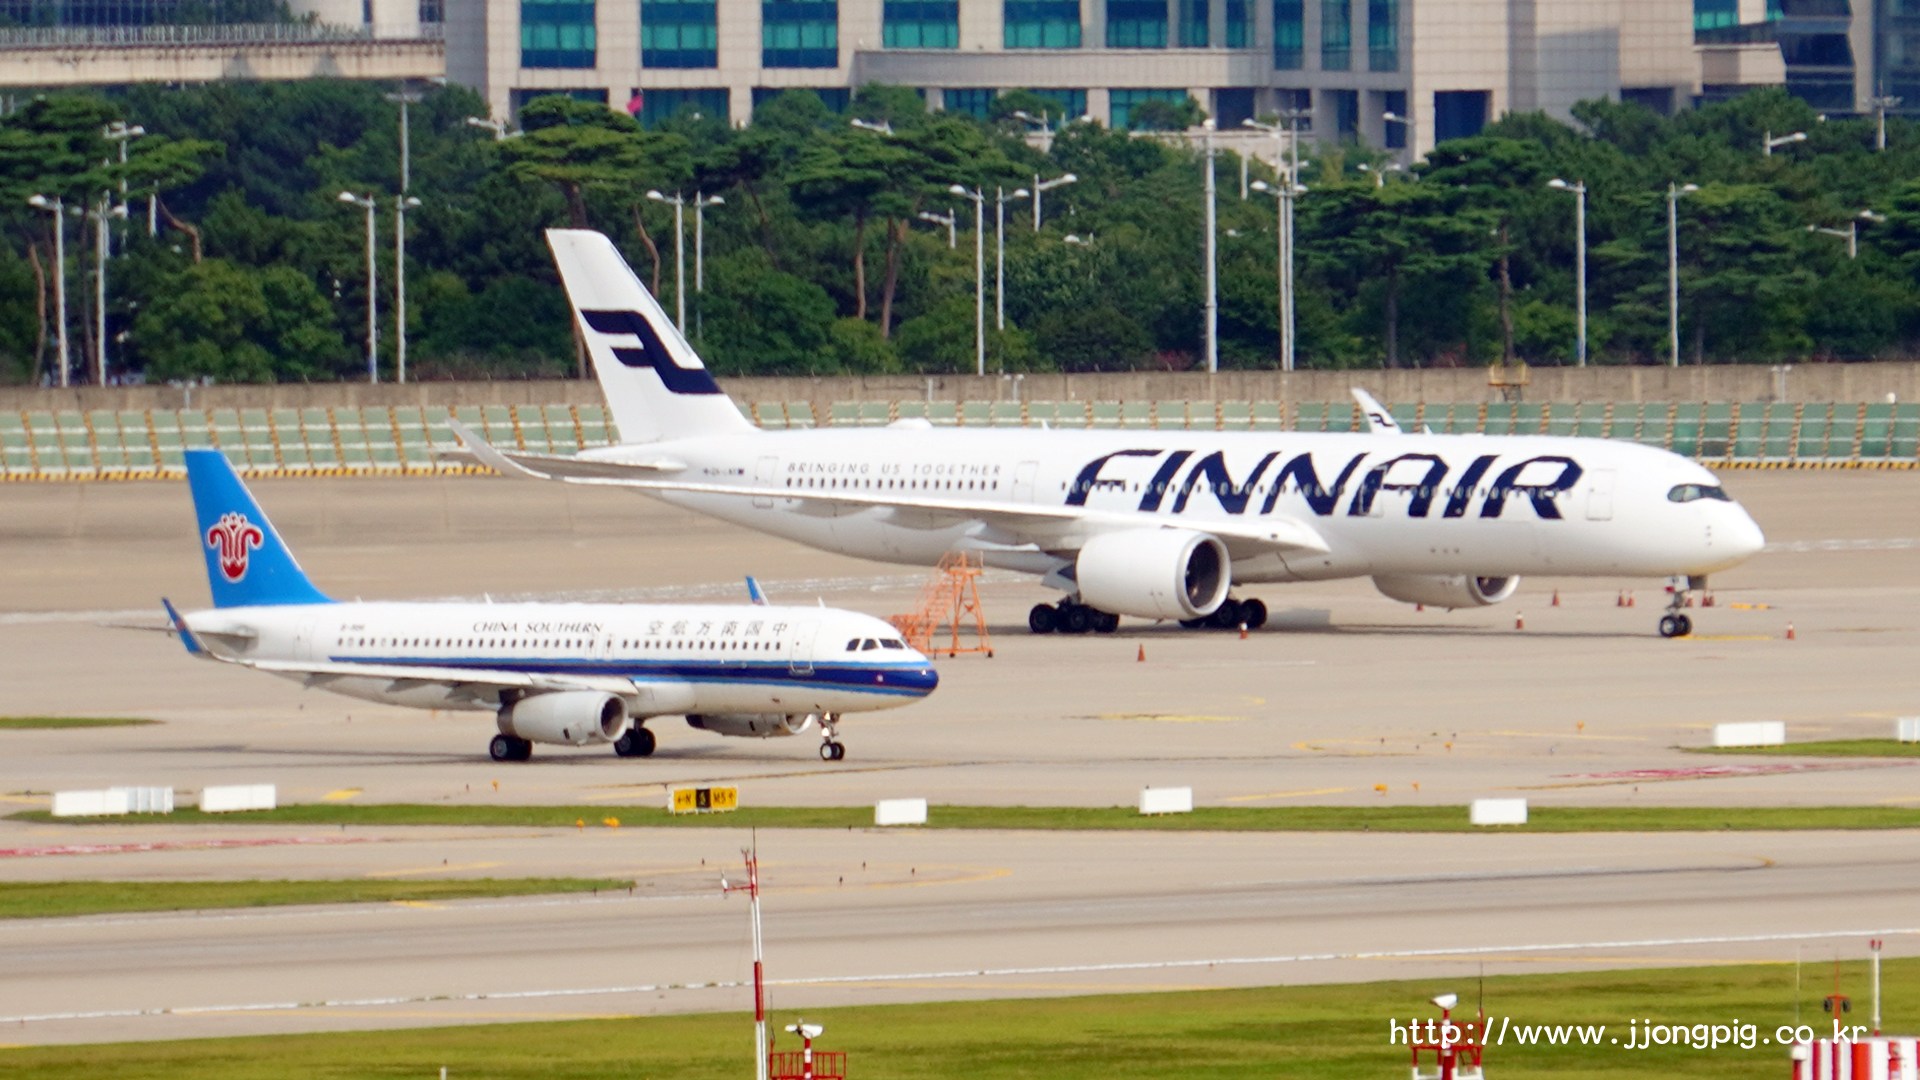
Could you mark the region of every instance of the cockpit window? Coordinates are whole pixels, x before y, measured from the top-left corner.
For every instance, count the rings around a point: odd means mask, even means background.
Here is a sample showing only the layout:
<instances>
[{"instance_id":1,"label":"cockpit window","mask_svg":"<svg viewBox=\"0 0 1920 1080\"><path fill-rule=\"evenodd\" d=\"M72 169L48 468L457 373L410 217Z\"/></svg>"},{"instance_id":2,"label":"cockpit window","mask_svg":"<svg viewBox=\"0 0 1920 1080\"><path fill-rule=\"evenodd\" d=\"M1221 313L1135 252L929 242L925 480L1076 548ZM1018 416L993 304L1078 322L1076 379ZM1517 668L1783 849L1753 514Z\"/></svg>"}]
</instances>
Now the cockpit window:
<instances>
[{"instance_id":1,"label":"cockpit window","mask_svg":"<svg viewBox=\"0 0 1920 1080\"><path fill-rule=\"evenodd\" d=\"M879 642L884 649L899 650L905 648L904 642L897 639L883 639Z\"/></svg>"},{"instance_id":2,"label":"cockpit window","mask_svg":"<svg viewBox=\"0 0 1920 1080\"><path fill-rule=\"evenodd\" d=\"M878 642L873 639L865 639L862 643L861 647L863 651L869 651L879 648Z\"/></svg>"},{"instance_id":3,"label":"cockpit window","mask_svg":"<svg viewBox=\"0 0 1920 1080\"><path fill-rule=\"evenodd\" d=\"M846 644L845 651L857 651L860 647L860 639L852 639Z\"/></svg>"},{"instance_id":4,"label":"cockpit window","mask_svg":"<svg viewBox=\"0 0 1920 1080\"><path fill-rule=\"evenodd\" d=\"M1667 495L1668 500L1678 503L1684 503L1704 499L1732 502L1722 487L1696 484L1680 484L1670 489Z\"/></svg>"}]
</instances>

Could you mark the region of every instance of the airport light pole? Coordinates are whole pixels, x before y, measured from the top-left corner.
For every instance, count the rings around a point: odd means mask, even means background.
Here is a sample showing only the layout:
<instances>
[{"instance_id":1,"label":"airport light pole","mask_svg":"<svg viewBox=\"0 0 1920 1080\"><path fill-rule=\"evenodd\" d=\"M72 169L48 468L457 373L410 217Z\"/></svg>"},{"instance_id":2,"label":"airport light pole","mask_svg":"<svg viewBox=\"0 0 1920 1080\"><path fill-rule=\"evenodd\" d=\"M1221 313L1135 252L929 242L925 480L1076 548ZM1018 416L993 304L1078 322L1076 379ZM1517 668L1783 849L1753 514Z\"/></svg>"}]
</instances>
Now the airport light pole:
<instances>
[{"instance_id":1,"label":"airport light pole","mask_svg":"<svg viewBox=\"0 0 1920 1080\"><path fill-rule=\"evenodd\" d=\"M1416 157L1415 123L1411 117L1403 116L1390 110L1382 113L1382 120L1391 123L1398 123L1404 125L1406 137L1406 149L1409 159Z\"/></svg>"},{"instance_id":2,"label":"airport light pole","mask_svg":"<svg viewBox=\"0 0 1920 1080\"><path fill-rule=\"evenodd\" d=\"M1252 119L1244 120L1242 125L1272 133L1276 138L1276 184L1273 189L1257 183L1254 187L1271 191L1278 197L1280 260L1280 334L1281 370L1295 370L1296 324L1294 308L1294 199L1307 189L1299 184L1298 139L1298 122L1308 113L1290 108L1279 115L1285 124L1265 124Z\"/></svg>"},{"instance_id":3,"label":"airport light pole","mask_svg":"<svg viewBox=\"0 0 1920 1080\"><path fill-rule=\"evenodd\" d=\"M1576 196L1576 249L1577 329L1577 366L1586 367L1588 354L1587 337L1587 276L1586 213L1587 187L1582 180L1570 184L1560 177L1548 181L1549 188L1574 192Z\"/></svg>"},{"instance_id":4,"label":"airport light pole","mask_svg":"<svg viewBox=\"0 0 1920 1080\"><path fill-rule=\"evenodd\" d=\"M423 95L419 92L408 88L384 95L385 100L399 104L399 135L401 191L403 197L410 189L410 148L409 105L423 100Z\"/></svg>"},{"instance_id":5,"label":"airport light pole","mask_svg":"<svg viewBox=\"0 0 1920 1080\"><path fill-rule=\"evenodd\" d=\"M377 321L376 198L371 193L363 198L343 190L337 197L340 202L364 209L366 213L367 307L367 363L370 384L378 384L377 353Z\"/></svg>"},{"instance_id":6,"label":"airport light pole","mask_svg":"<svg viewBox=\"0 0 1920 1080\"><path fill-rule=\"evenodd\" d=\"M984 195L976 189L971 191L961 184L952 184L949 189L950 193L970 200L975 204L976 265L976 359L977 375L984 376L985 369L984 313Z\"/></svg>"},{"instance_id":7,"label":"airport light pole","mask_svg":"<svg viewBox=\"0 0 1920 1080\"><path fill-rule=\"evenodd\" d=\"M86 214L95 225L95 256L96 260L95 289L95 386L105 386L107 365L106 324L107 268L109 257L109 222L114 217L125 217L126 209L124 205L111 205L108 194L103 192L96 207Z\"/></svg>"},{"instance_id":8,"label":"airport light pole","mask_svg":"<svg viewBox=\"0 0 1920 1080\"><path fill-rule=\"evenodd\" d=\"M396 262L396 382L403 385L406 381L406 352L407 330L405 243L406 245L406 212L423 204L418 198L404 195L395 200L396 233L395 240Z\"/></svg>"},{"instance_id":9,"label":"airport light pole","mask_svg":"<svg viewBox=\"0 0 1920 1080\"><path fill-rule=\"evenodd\" d=\"M1670 183L1666 198L1667 206L1669 273L1669 325L1670 349L1669 366L1677 367L1679 363L1679 329L1678 312L1679 294L1677 236L1677 203L1682 196L1698 192L1699 186L1691 183L1679 186Z\"/></svg>"},{"instance_id":10,"label":"airport light pole","mask_svg":"<svg viewBox=\"0 0 1920 1080\"><path fill-rule=\"evenodd\" d=\"M996 188L996 328L1003 332L1005 328L1004 305L1004 256L1005 208L1007 202L1029 197L1028 189L1020 188L1009 194L1002 188Z\"/></svg>"},{"instance_id":11,"label":"airport light pole","mask_svg":"<svg viewBox=\"0 0 1920 1080\"><path fill-rule=\"evenodd\" d=\"M650 200L670 204L674 207L676 240L676 325L682 335L686 333L686 311L684 281L685 275L684 211L687 201L678 193L668 196L657 190L649 190L645 196Z\"/></svg>"},{"instance_id":12,"label":"airport light pole","mask_svg":"<svg viewBox=\"0 0 1920 1080\"><path fill-rule=\"evenodd\" d=\"M70 359L68 327L64 241L65 209L61 197L49 198L42 194L34 194L27 201L29 205L52 214L55 238L56 333L60 386L64 388L70 385Z\"/></svg>"},{"instance_id":13,"label":"airport light pole","mask_svg":"<svg viewBox=\"0 0 1920 1080\"><path fill-rule=\"evenodd\" d=\"M124 167L128 162L128 141L146 134L144 127L137 125L129 126L120 120L107 125L103 133L106 139L117 144L119 164ZM126 206L127 183L124 177L119 181L120 207L117 216L123 219L127 217Z\"/></svg>"},{"instance_id":14,"label":"airport light pole","mask_svg":"<svg viewBox=\"0 0 1920 1080\"><path fill-rule=\"evenodd\" d=\"M1886 114L1890 109L1898 107L1903 101L1902 97L1894 96L1880 95L1869 98L1868 105L1874 109L1876 117L1876 150L1883 152L1886 148Z\"/></svg>"},{"instance_id":15,"label":"airport light pole","mask_svg":"<svg viewBox=\"0 0 1920 1080\"><path fill-rule=\"evenodd\" d=\"M950 250L957 248L957 217L951 207L945 215L928 211L920 211L917 215L918 219L945 226L949 235L949 246Z\"/></svg>"},{"instance_id":16,"label":"airport light pole","mask_svg":"<svg viewBox=\"0 0 1920 1080\"><path fill-rule=\"evenodd\" d=\"M1774 149L1794 143L1805 142L1808 137L1804 131L1796 132L1778 137L1772 137L1770 130L1763 134L1763 155L1771 157Z\"/></svg>"},{"instance_id":17,"label":"airport light pole","mask_svg":"<svg viewBox=\"0 0 1920 1080\"><path fill-rule=\"evenodd\" d=\"M1213 119L1203 120L1205 156L1204 199L1205 299L1204 303L1206 364L1209 375L1218 371L1218 304L1216 179L1214 139L1215 125Z\"/></svg>"},{"instance_id":18,"label":"airport light pole","mask_svg":"<svg viewBox=\"0 0 1920 1080\"><path fill-rule=\"evenodd\" d=\"M521 133L515 132L510 135L507 130L508 121L474 116L468 116L464 121L469 125L493 131L495 141L503 141L508 138L516 136Z\"/></svg>"},{"instance_id":19,"label":"airport light pole","mask_svg":"<svg viewBox=\"0 0 1920 1080\"><path fill-rule=\"evenodd\" d=\"M1033 230L1038 233L1042 224L1042 196L1045 191L1076 183L1078 176L1072 172L1051 180L1041 181L1038 172L1033 175L1033 201L1032 206Z\"/></svg>"},{"instance_id":20,"label":"airport light pole","mask_svg":"<svg viewBox=\"0 0 1920 1080\"><path fill-rule=\"evenodd\" d=\"M1846 229L1837 229L1811 225L1805 226L1808 232L1826 234L1847 240L1848 255L1849 259L1857 259L1858 224L1863 220L1872 223L1881 223L1887 220L1885 215L1869 210L1864 210L1848 221Z\"/></svg>"}]
</instances>

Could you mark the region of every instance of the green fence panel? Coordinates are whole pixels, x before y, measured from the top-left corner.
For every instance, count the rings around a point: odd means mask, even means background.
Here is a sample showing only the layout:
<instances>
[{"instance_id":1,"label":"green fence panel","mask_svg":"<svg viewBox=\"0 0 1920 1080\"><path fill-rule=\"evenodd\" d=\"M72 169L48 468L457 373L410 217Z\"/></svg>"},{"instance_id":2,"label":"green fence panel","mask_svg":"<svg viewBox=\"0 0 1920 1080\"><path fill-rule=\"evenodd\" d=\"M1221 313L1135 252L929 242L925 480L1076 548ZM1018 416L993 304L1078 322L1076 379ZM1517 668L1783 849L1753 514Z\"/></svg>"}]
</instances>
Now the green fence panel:
<instances>
[{"instance_id":1,"label":"green fence panel","mask_svg":"<svg viewBox=\"0 0 1920 1080\"><path fill-rule=\"evenodd\" d=\"M1229 401L1220 403L1219 410L1219 423L1223 429L1241 431L1254 429L1253 403L1246 401Z\"/></svg>"},{"instance_id":2,"label":"green fence panel","mask_svg":"<svg viewBox=\"0 0 1920 1080\"><path fill-rule=\"evenodd\" d=\"M996 427L1020 427L1025 425L1025 415L1021 404L1017 402L989 402L988 423Z\"/></svg>"},{"instance_id":3,"label":"green fence panel","mask_svg":"<svg viewBox=\"0 0 1920 1080\"><path fill-rule=\"evenodd\" d=\"M1151 403L1142 401L1122 401L1120 405L1120 426L1127 428L1144 428L1153 426L1153 411Z\"/></svg>"},{"instance_id":4,"label":"green fence panel","mask_svg":"<svg viewBox=\"0 0 1920 1080\"><path fill-rule=\"evenodd\" d=\"M1252 429L1262 431L1279 431L1285 429L1285 407L1283 402L1263 401L1255 401L1250 407Z\"/></svg>"},{"instance_id":5,"label":"green fence panel","mask_svg":"<svg viewBox=\"0 0 1920 1080\"><path fill-rule=\"evenodd\" d=\"M1920 403L1900 403L1895 408L1890 433L1888 457L1899 460L1913 460L1920 452Z\"/></svg>"}]
</instances>

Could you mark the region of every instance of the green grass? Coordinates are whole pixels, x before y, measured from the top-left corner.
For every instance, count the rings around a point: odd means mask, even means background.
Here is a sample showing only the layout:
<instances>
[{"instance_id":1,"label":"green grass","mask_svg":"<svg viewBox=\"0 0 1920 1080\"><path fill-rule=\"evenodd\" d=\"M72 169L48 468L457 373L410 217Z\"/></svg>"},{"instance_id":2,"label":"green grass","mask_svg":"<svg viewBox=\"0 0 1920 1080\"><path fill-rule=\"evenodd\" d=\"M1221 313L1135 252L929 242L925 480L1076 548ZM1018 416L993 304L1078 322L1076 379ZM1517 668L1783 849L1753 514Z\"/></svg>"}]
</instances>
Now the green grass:
<instances>
[{"instance_id":1,"label":"green grass","mask_svg":"<svg viewBox=\"0 0 1920 1080\"><path fill-rule=\"evenodd\" d=\"M936 806L929 808L930 828L1081 830L1240 831L1533 832L1537 833L1920 828L1920 808L1877 806L1695 808L1687 807L1535 807L1526 826L1485 829L1469 825L1465 806L1320 806L1199 808L1188 814L1143 816L1131 808ZM188 807L172 814L82 819L54 819L44 810L12 814L17 819L79 823L145 824L166 823L571 827L578 821L597 828L610 816L625 826L699 828L871 828L872 807L753 807L722 814L672 815L656 806L502 806L426 804L321 804L294 804L269 811L205 814Z\"/></svg>"},{"instance_id":2,"label":"green grass","mask_svg":"<svg viewBox=\"0 0 1920 1080\"><path fill-rule=\"evenodd\" d=\"M1366 1080L1407 1075L1408 1049L1388 1042L1388 1020L1436 1016L1429 997L1455 991L1470 1012L1478 994L1473 961L1462 961L1428 979L1364 984L799 1010L827 1029L817 1048L847 1051L850 1076L899 1080L1271 1080ZM599 1080L606 1077L664 1080L732 1080L752 1070L751 1017L740 1013L467 1026L427 1029L0 1049L0 1065L11 1078L153 1080L191 1075L197 1080L283 1080L292 1061L305 1078L434 1077L443 1065L454 1080ZM1832 1031L1819 1003L1833 979L1831 964L1808 963L1796 1021L1794 963L1489 977L1484 985L1487 1012L1513 1024L1605 1024L1605 1039L1624 1037L1627 1018L1650 1018L1659 1025L1753 1023L1758 1040L1799 1021ZM1781 1046L1760 1042L1753 1048L1623 1050L1617 1046L1520 1046L1509 1028L1508 1044L1487 1050L1488 1073L1504 1080L1607 1080L1656 1076L1730 1080L1789 1075ZM1887 1031L1920 1028L1920 960L1891 960L1882 967ZM1842 965L1842 989L1856 999L1851 1019L1865 1024L1870 1004L1864 963ZM776 1049L799 1048L782 1029L797 1011L779 1006L771 1017Z\"/></svg>"},{"instance_id":3,"label":"green grass","mask_svg":"<svg viewBox=\"0 0 1920 1080\"><path fill-rule=\"evenodd\" d=\"M354 880L202 881L80 881L0 883L0 918L33 918L115 913L317 904L364 903L407 901L426 902L459 899L629 889L629 882L600 879L562 878L519 878L421 881Z\"/></svg>"},{"instance_id":4,"label":"green grass","mask_svg":"<svg viewBox=\"0 0 1920 1080\"><path fill-rule=\"evenodd\" d=\"M0 729L48 729L138 726L156 724L160 721L139 718L117 717L20 716L0 716Z\"/></svg>"},{"instance_id":5,"label":"green grass","mask_svg":"<svg viewBox=\"0 0 1920 1080\"><path fill-rule=\"evenodd\" d=\"M1854 739L1800 742L1776 746L1752 747L1712 747L1692 748L1695 752L1728 755L1804 756L1860 757L1920 757L1920 743L1905 743L1892 739Z\"/></svg>"}]
</instances>

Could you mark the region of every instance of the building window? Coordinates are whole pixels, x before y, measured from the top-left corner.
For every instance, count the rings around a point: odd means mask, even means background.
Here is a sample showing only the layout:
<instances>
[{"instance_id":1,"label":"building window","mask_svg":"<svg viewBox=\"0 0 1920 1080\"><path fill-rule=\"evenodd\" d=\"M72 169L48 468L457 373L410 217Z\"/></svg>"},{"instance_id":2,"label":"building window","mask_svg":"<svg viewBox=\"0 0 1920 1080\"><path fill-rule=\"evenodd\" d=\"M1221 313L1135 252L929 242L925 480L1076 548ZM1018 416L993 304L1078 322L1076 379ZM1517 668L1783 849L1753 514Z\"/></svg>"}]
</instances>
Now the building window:
<instances>
[{"instance_id":1,"label":"building window","mask_svg":"<svg viewBox=\"0 0 1920 1080\"><path fill-rule=\"evenodd\" d=\"M1404 149L1407 145L1408 124L1394 121L1385 121L1383 132L1383 146L1388 149ZM1385 111L1401 117L1408 117L1407 104L1407 93L1403 91L1386 91L1382 96Z\"/></svg>"},{"instance_id":2,"label":"building window","mask_svg":"<svg viewBox=\"0 0 1920 1080\"><path fill-rule=\"evenodd\" d=\"M725 88L710 89L654 89L644 91L641 109L637 117L643 125L650 127L679 113L684 109L689 109L704 119L712 119L724 122L729 119L729 94Z\"/></svg>"},{"instance_id":3,"label":"building window","mask_svg":"<svg viewBox=\"0 0 1920 1080\"><path fill-rule=\"evenodd\" d=\"M1375 72L1394 72L1399 70L1398 31L1397 23L1399 6L1398 0L1368 0L1369 70Z\"/></svg>"},{"instance_id":4,"label":"building window","mask_svg":"<svg viewBox=\"0 0 1920 1080\"><path fill-rule=\"evenodd\" d=\"M1167 43L1167 7L1163 0L1107 0L1107 24L1106 45L1113 48L1165 48Z\"/></svg>"},{"instance_id":5,"label":"building window","mask_svg":"<svg viewBox=\"0 0 1920 1080\"><path fill-rule=\"evenodd\" d=\"M1709 30L1737 25L1739 21L1738 0L1694 0L1693 6L1695 30Z\"/></svg>"},{"instance_id":6,"label":"building window","mask_svg":"<svg viewBox=\"0 0 1920 1080\"><path fill-rule=\"evenodd\" d=\"M590 69L596 66L595 6L593 2L560 2L556 0L521 0L521 67L526 68Z\"/></svg>"},{"instance_id":7,"label":"building window","mask_svg":"<svg viewBox=\"0 0 1920 1080\"><path fill-rule=\"evenodd\" d=\"M770 68L834 68L838 66L837 0L764 0L762 7L763 47L762 66Z\"/></svg>"},{"instance_id":8,"label":"building window","mask_svg":"<svg viewBox=\"0 0 1920 1080\"><path fill-rule=\"evenodd\" d=\"M1434 95L1434 141L1438 143L1452 139L1469 137L1479 134L1487 123L1490 99L1490 91L1436 91Z\"/></svg>"},{"instance_id":9,"label":"building window","mask_svg":"<svg viewBox=\"0 0 1920 1080\"><path fill-rule=\"evenodd\" d=\"M1344 71L1351 69L1351 35L1352 0L1322 0L1321 70Z\"/></svg>"},{"instance_id":10,"label":"building window","mask_svg":"<svg viewBox=\"0 0 1920 1080\"><path fill-rule=\"evenodd\" d=\"M1274 67L1279 70L1300 70L1303 66L1304 36L1303 0L1274 0Z\"/></svg>"},{"instance_id":11,"label":"building window","mask_svg":"<svg viewBox=\"0 0 1920 1080\"><path fill-rule=\"evenodd\" d=\"M1359 141L1359 92L1355 90L1328 90L1323 92L1328 98L1334 114L1336 136L1341 143L1353 143Z\"/></svg>"},{"instance_id":12,"label":"building window","mask_svg":"<svg viewBox=\"0 0 1920 1080\"><path fill-rule=\"evenodd\" d=\"M1221 130L1239 130L1243 128L1243 121L1255 118L1255 90L1251 88L1217 88L1213 93L1213 110L1216 126Z\"/></svg>"},{"instance_id":13,"label":"building window","mask_svg":"<svg viewBox=\"0 0 1920 1080\"><path fill-rule=\"evenodd\" d=\"M1006 48L1079 48L1082 43L1081 14L1079 0L1006 0L1003 11L1004 25L1004 44Z\"/></svg>"},{"instance_id":14,"label":"building window","mask_svg":"<svg viewBox=\"0 0 1920 1080\"><path fill-rule=\"evenodd\" d=\"M418 17L420 22L428 24L444 23L444 0L419 0L418 7Z\"/></svg>"},{"instance_id":15,"label":"building window","mask_svg":"<svg viewBox=\"0 0 1920 1080\"><path fill-rule=\"evenodd\" d=\"M1114 130L1125 130L1130 128L1132 110L1150 100L1158 100L1177 103L1189 97L1184 90L1151 88L1147 89L1114 89L1110 91L1110 127Z\"/></svg>"},{"instance_id":16,"label":"building window","mask_svg":"<svg viewBox=\"0 0 1920 1080\"><path fill-rule=\"evenodd\" d=\"M932 49L954 49L958 47L958 0L885 0L883 11L883 46L887 48Z\"/></svg>"},{"instance_id":17,"label":"building window","mask_svg":"<svg viewBox=\"0 0 1920 1080\"><path fill-rule=\"evenodd\" d=\"M1225 19L1226 47L1231 48L1247 48L1252 46L1253 32L1249 0L1226 0L1225 11Z\"/></svg>"},{"instance_id":18,"label":"building window","mask_svg":"<svg viewBox=\"0 0 1920 1080\"><path fill-rule=\"evenodd\" d=\"M949 112L962 113L981 119L988 118L997 93L995 89L968 88L964 89L948 89L943 92L944 109Z\"/></svg>"},{"instance_id":19,"label":"building window","mask_svg":"<svg viewBox=\"0 0 1920 1080\"><path fill-rule=\"evenodd\" d=\"M1203 48L1209 46L1209 27L1210 9L1209 0L1177 0L1179 16L1178 33L1178 44L1182 47Z\"/></svg>"},{"instance_id":20,"label":"building window","mask_svg":"<svg viewBox=\"0 0 1920 1080\"><path fill-rule=\"evenodd\" d=\"M717 31L716 4L711 0L643 0L640 6L641 20L641 64L647 68L717 68Z\"/></svg>"},{"instance_id":21,"label":"building window","mask_svg":"<svg viewBox=\"0 0 1920 1080\"><path fill-rule=\"evenodd\" d=\"M756 110L763 104L787 93L810 93L819 98L829 111L836 113L844 113L850 102L851 89L844 87L833 88L811 87L789 89L779 88L757 87L752 90L752 104Z\"/></svg>"},{"instance_id":22,"label":"building window","mask_svg":"<svg viewBox=\"0 0 1920 1080\"><path fill-rule=\"evenodd\" d=\"M1056 126L1061 122L1070 121L1087 115L1087 91L1083 89L1029 89L1032 94L1053 102L1060 107L1056 110L1047 110Z\"/></svg>"}]
</instances>

